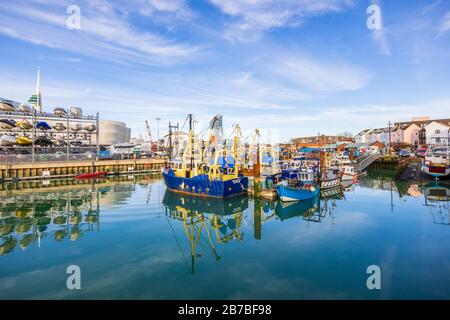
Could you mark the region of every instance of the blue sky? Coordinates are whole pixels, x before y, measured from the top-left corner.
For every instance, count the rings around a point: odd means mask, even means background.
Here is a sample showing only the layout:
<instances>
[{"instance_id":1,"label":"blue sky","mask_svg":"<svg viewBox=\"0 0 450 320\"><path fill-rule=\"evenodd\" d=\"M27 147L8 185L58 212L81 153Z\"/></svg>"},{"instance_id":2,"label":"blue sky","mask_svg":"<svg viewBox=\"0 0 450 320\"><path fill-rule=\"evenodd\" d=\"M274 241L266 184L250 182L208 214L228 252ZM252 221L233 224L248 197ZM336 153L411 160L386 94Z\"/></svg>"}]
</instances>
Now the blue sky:
<instances>
[{"instance_id":1,"label":"blue sky","mask_svg":"<svg viewBox=\"0 0 450 320\"><path fill-rule=\"evenodd\" d=\"M45 111L55 107L81 106L85 113L100 112L101 118L125 121L135 136L145 133L144 120L148 119L154 129L156 117L161 117L161 136L168 121L183 122L187 113L195 113L202 128L214 114L221 113L228 128L238 122L247 134L257 127L284 141L293 136L332 134L345 131L356 133L361 129L386 125L388 121L407 120L414 116L450 117L450 1L432 1L302 0L118 0L114 1L92 0L21 0L0 2L0 96L25 102L34 91L37 65L41 67L41 88ZM365 24L369 16L366 11L370 4L377 4L381 9L382 26L380 30L369 30ZM68 5L77 5L81 10L81 30L66 28Z\"/></svg>"}]
</instances>

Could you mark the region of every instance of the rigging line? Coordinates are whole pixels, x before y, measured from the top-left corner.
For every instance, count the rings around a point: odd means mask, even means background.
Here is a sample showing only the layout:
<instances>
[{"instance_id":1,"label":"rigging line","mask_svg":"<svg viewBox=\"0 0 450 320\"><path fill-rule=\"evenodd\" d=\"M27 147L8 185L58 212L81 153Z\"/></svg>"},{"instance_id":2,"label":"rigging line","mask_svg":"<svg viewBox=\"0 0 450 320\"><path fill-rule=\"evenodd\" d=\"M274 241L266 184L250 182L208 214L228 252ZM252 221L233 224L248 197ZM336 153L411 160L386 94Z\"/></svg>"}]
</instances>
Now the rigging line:
<instances>
[{"instance_id":1,"label":"rigging line","mask_svg":"<svg viewBox=\"0 0 450 320\"><path fill-rule=\"evenodd\" d=\"M177 245L181 252L185 263L188 270L189 272L190 270L189 264L188 262L185 255L183 250L179 242L177 237L176 236L174 229L169 219L163 209L162 205L160 205L160 208L162 213L165 217L171 229L173 235L177 244Z\"/></svg>"}]
</instances>

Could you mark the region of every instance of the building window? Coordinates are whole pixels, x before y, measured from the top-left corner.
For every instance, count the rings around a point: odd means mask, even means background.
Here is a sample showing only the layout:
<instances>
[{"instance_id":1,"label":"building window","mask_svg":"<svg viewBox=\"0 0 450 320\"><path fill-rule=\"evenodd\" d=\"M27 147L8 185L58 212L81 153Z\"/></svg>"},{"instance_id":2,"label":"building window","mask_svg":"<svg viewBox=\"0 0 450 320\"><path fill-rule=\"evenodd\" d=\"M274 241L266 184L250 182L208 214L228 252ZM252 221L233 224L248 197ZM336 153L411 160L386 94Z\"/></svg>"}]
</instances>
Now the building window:
<instances>
[{"instance_id":1,"label":"building window","mask_svg":"<svg viewBox=\"0 0 450 320\"><path fill-rule=\"evenodd\" d=\"M435 134L440 134L440 130L435 130Z\"/></svg>"}]
</instances>

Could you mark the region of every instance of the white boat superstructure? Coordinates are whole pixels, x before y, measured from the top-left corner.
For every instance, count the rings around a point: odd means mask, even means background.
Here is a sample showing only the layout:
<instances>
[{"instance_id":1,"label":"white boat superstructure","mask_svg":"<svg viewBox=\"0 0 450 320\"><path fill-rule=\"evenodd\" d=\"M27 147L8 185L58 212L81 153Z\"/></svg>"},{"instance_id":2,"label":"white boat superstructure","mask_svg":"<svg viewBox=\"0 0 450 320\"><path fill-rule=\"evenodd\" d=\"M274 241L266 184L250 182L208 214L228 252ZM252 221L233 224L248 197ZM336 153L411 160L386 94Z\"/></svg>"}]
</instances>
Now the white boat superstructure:
<instances>
[{"instance_id":1,"label":"white boat superstructure","mask_svg":"<svg viewBox=\"0 0 450 320\"><path fill-rule=\"evenodd\" d=\"M344 164L342 167L341 171L342 177L342 181L353 181L358 179L359 175L354 164Z\"/></svg>"}]
</instances>

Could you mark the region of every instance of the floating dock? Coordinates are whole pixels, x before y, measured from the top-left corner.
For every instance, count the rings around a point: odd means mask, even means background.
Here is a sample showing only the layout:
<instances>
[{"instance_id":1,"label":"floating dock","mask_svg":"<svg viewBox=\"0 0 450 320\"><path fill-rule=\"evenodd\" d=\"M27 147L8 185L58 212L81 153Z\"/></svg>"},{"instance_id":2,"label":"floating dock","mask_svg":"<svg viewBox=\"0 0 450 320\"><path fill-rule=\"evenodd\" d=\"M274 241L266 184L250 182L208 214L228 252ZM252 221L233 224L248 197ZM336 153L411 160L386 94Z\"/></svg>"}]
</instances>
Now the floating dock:
<instances>
[{"instance_id":1,"label":"floating dock","mask_svg":"<svg viewBox=\"0 0 450 320\"><path fill-rule=\"evenodd\" d=\"M54 162L25 163L7 164L0 164L0 182L32 180L45 179L43 180L62 178L71 178L78 174L104 171L111 175L146 173L160 173L165 161L164 159L132 159L128 160L106 160L94 161L90 160L82 161Z\"/></svg>"}]
</instances>

